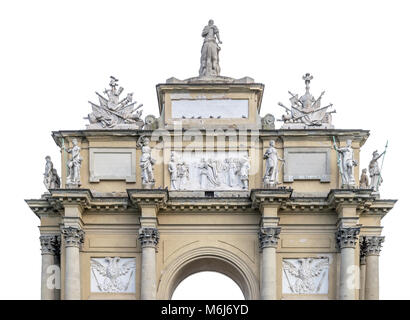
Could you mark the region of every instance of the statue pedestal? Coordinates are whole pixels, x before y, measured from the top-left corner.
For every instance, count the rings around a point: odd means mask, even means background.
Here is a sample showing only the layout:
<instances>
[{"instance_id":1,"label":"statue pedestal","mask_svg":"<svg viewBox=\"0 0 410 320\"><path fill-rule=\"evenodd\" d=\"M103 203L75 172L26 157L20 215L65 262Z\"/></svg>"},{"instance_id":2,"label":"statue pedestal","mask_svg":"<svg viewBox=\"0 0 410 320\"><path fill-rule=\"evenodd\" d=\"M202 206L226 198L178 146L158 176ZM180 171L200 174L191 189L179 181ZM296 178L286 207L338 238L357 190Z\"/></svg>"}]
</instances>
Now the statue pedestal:
<instances>
[{"instance_id":1,"label":"statue pedestal","mask_svg":"<svg viewBox=\"0 0 410 320\"><path fill-rule=\"evenodd\" d=\"M66 183L66 188L71 189L78 189L81 185L82 184L76 183Z\"/></svg>"},{"instance_id":2,"label":"statue pedestal","mask_svg":"<svg viewBox=\"0 0 410 320\"><path fill-rule=\"evenodd\" d=\"M275 183L271 181L264 181L264 186L263 184L264 189L277 189L277 183Z\"/></svg>"},{"instance_id":3,"label":"statue pedestal","mask_svg":"<svg viewBox=\"0 0 410 320\"><path fill-rule=\"evenodd\" d=\"M155 182L151 182L153 183L142 183L142 188L145 189L154 189Z\"/></svg>"}]
</instances>

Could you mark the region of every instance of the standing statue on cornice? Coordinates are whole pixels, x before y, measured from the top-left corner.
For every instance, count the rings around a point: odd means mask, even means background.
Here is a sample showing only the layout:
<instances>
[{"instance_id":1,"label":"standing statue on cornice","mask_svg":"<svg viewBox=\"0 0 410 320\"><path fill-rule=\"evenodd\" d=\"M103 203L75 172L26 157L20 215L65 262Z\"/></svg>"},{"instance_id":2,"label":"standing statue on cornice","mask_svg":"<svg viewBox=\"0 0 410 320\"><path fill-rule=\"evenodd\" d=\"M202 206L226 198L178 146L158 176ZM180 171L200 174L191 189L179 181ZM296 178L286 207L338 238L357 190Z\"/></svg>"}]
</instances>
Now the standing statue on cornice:
<instances>
[{"instance_id":1,"label":"standing statue on cornice","mask_svg":"<svg viewBox=\"0 0 410 320\"><path fill-rule=\"evenodd\" d=\"M71 153L72 157L70 161L68 163L68 173L67 177L66 182L67 185L71 185L71 187L77 187L81 185L80 178L80 173L82 158L80 154L81 149L78 145L78 141L74 138L72 141L73 147L67 150L68 153Z\"/></svg>"},{"instance_id":2,"label":"standing statue on cornice","mask_svg":"<svg viewBox=\"0 0 410 320\"><path fill-rule=\"evenodd\" d=\"M204 37L204 40L201 52L201 61L199 73L199 76L220 76L219 55L220 48L218 44L223 44L219 37L219 31L213 20L209 20L208 25L205 26L202 32L202 37Z\"/></svg>"},{"instance_id":3,"label":"standing statue on cornice","mask_svg":"<svg viewBox=\"0 0 410 320\"><path fill-rule=\"evenodd\" d=\"M381 171L378 163L378 159L386 153L384 152L380 154L379 154L377 150L373 152L371 162L370 160L369 167L369 172L371 180L370 183L370 188L377 192L379 191L379 186L383 181L382 177L381 176Z\"/></svg>"},{"instance_id":4,"label":"standing statue on cornice","mask_svg":"<svg viewBox=\"0 0 410 320\"><path fill-rule=\"evenodd\" d=\"M272 140L269 143L269 147L266 151L264 155L264 159L266 160L266 166L264 178L264 188L268 188L275 187L278 183L279 169L278 165L278 161L286 162L285 161L285 160L279 157L278 154L277 150L275 147L275 142L276 141Z\"/></svg>"},{"instance_id":5,"label":"standing statue on cornice","mask_svg":"<svg viewBox=\"0 0 410 320\"><path fill-rule=\"evenodd\" d=\"M137 144L141 149L140 165L141 171L142 189L153 189L155 181L154 176L154 170L153 165L155 164L155 160L151 154L151 149L149 146L150 141L148 137L142 135L137 143Z\"/></svg>"},{"instance_id":6,"label":"standing statue on cornice","mask_svg":"<svg viewBox=\"0 0 410 320\"><path fill-rule=\"evenodd\" d=\"M44 184L47 189L47 190L52 189L56 189L60 188L60 179L57 173L56 169L54 169L53 164L53 163L50 156L46 156L45 160L46 160L45 170L44 175L44 181L43 179Z\"/></svg>"},{"instance_id":7,"label":"standing statue on cornice","mask_svg":"<svg viewBox=\"0 0 410 320\"><path fill-rule=\"evenodd\" d=\"M359 188L364 189L368 189L369 187L369 179L367 175L367 169L365 168L361 170L363 171L362 172L359 183Z\"/></svg>"},{"instance_id":8,"label":"standing statue on cornice","mask_svg":"<svg viewBox=\"0 0 410 320\"><path fill-rule=\"evenodd\" d=\"M339 168L342 180L342 188L355 188L356 184L354 177L353 167L357 165L357 161L353 159L353 153L352 142L350 139L346 141L346 147L337 148L339 147L333 146L340 156L338 160Z\"/></svg>"}]
</instances>

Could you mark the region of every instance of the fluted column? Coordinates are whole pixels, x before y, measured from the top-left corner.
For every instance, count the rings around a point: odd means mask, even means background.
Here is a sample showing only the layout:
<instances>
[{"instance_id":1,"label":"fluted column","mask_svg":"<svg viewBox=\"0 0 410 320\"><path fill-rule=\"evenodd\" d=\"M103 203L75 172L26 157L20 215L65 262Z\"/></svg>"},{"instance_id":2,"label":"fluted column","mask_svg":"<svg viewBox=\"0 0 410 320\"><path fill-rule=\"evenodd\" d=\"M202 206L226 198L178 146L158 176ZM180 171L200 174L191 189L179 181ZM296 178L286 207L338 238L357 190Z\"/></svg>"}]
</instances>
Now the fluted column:
<instances>
[{"instance_id":1,"label":"fluted column","mask_svg":"<svg viewBox=\"0 0 410 320\"><path fill-rule=\"evenodd\" d=\"M382 245L384 241L384 236L365 236L364 239L365 250L366 260L366 269L365 292L365 300L379 300L379 256Z\"/></svg>"},{"instance_id":2,"label":"fluted column","mask_svg":"<svg viewBox=\"0 0 410 320\"><path fill-rule=\"evenodd\" d=\"M360 229L359 227L339 227L336 236L337 243L340 249L341 254L340 269L339 298L341 300L354 300L355 298L356 271L355 268L355 249L356 243Z\"/></svg>"},{"instance_id":3,"label":"fluted column","mask_svg":"<svg viewBox=\"0 0 410 320\"><path fill-rule=\"evenodd\" d=\"M280 233L281 227L264 227L260 229L258 236L259 236L260 250L261 248L262 256L261 262L262 266L261 271L261 283L260 296L261 300L276 300L276 250Z\"/></svg>"},{"instance_id":4,"label":"fluted column","mask_svg":"<svg viewBox=\"0 0 410 320\"><path fill-rule=\"evenodd\" d=\"M64 285L65 283L64 291L66 300L81 300L81 289L80 266L80 246L84 241L84 233L81 229L72 227L62 227L62 233L64 237L65 249L65 278Z\"/></svg>"},{"instance_id":5,"label":"fluted column","mask_svg":"<svg viewBox=\"0 0 410 320\"><path fill-rule=\"evenodd\" d=\"M41 286L41 300L60 300L60 264L59 260L60 250L60 241L61 239L59 235L41 235L40 238L42 261Z\"/></svg>"},{"instance_id":6,"label":"fluted column","mask_svg":"<svg viewBox=\"0 0 410 320\"><path fill-rule=\"evenodd\" d=\"M142 253L141 258L141 300L155 300L157 288L156 287L156 247L158 243L159 239L159 234L157 228L149 227L144 227L139 230L139 240L141 244Z\"/></svg>"}]
</instances>

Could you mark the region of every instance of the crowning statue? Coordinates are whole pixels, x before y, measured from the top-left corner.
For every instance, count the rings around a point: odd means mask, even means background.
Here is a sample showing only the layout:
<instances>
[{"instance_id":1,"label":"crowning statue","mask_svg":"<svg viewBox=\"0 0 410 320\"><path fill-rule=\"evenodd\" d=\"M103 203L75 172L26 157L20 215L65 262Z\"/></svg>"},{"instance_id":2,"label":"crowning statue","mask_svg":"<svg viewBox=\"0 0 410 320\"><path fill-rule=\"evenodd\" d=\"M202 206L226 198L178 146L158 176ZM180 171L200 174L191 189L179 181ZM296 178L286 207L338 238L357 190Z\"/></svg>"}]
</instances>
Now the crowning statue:
<instances>
[{"instance_id":1,"label":"crowning statue","mask_svg":"<svg viewBox=\"0 0 410 320\"><path fill-rule=\"evenodd\" d=\"M77 138L72 140L73 147L67 150L68 153L71 153L72 157L70 161L69 161L67 165L68 167L68 173L66 181L66 184L73 187L77 187L81 185L80 178L80 171L82 159L80 152L81 150L78 144Z\"/></svg>"},{"instance_id":2,"label":"crowning statue","mask_svg":"<svg viewBox=\"0 0 410 320\"><path fill-rule=\"evenodd\" d=\"M142 189L153 189L155 181L154 178L153 166L155 163L155 159L151 155L151 149L149 146L150 141L148 137L144 136L141 136L136 144L141 148L142 155L141 153L140 162L141 171Z\"/></svg>"},{"instance_id":3,"label":"crowning statue","mask_svg":"<svg viewBox=\"0 0 410 320\"><path fill-rule=\"evenodd\" d=\"M353 159L353 154L352 141L347 139L346 143L346 147L338 148L334 143L334 147L338 154L338 164L342 180L342 188L356 188L356 183L354 177L353 167L358 165L357 161Z\"/></svg>"},{"instance_id":4,"label":"crowning statue","mask_svg":"<svg viewBox=\"0 0 410 320\"><path fill-rule=\"evenodd\" d=\"M142 108L142 104L136 106L137 102L133 102L133 93L128 93L124 99L120 100L120 96L124 89L120 86L117 90L118 84L117 85L118 79L111 76L110 85L111 88L104 90L105 97L97 92L96 93L99 99L99 105L89 101L92 107L93 112L89 114L87 118L90 123L87 127L87 129L140 129L144 126L144 122L141 118L142 111L137 109Z\"/></svg>"},{"instance_id":5,"label":"crowning statue","mask_svg":"<svg viewBox=\"0 0 410 320\"><path fill-rule=\"evenodd\" d=\"M379 186L383 181L382 177L381 176L381 171L378 164L378 159L385 154L385 150L382 154L379 154L377 150L373 152L371 162L370 160L369 167L369 174L371 179L370 184L370 188L377 192L379 191Z\"/></svg>"},{"instance_id":6,"label":"crowning statue","mask_svg":"<svg viewBox=\"0 0 410 320\"><path fill-rule=\"evenodd\" d=\"M205 26L202 32L202 37L204 37L204 40L201 52L201 58L200 65L199 76L220 76L219 55L220 48L218 44L222 44L219 37L219 31L213 20L209 20L208 25Z\"/></svg>"},{"instance_id":7,"label":"crowning statue","mask_svg":"<svg viewBox=\"0 0 410 320\"><path fill-rule=\"evenodd\" d=\"M60 188L60 179L57 173L56 169L53 168L53 164L50 156L46 156L45 160L46 160L45 170L44 174L44 178L43 182L47 190L52 189L56 189Z\"/></svg>"},{"instance_id":8,"label":"crowning statue","mask_svg":"<svg viewBox=\"0 0 410 320\"><path fill-rule=\"evenodd\" d=\"M277 150L275 147L275 142L276 141L272 140L269 143L269 147L266 151L264 155L264 159L266 160L266 168L264 178L264 188L271 188L275 187L278 183L278 175L279 173L278 160L284 162L285 162L285 160L279 157L278 154Z\"/></svg>"},{"instance_id":9,"label":"crowning statue","mask_svg":"<svg viewBox=\"0 0 410 320\"><path fill-rule=\"evenodd\" d=\"M289 129L309 127L333 128L331 114L337 112L327 110L334 105L330 104L324 107L321 107L321 100L325 92L322 92L318 99L315 99L313 95L310 92L310 82L313 78L312 74L306 73L303 77L306 87L305 94L299 98L298 94L293 94L292 92L288 91L291 96L290 100L291 104L291 108L290 109L280 102L278 104L286 110L286 114L281 117L284 124L282 128L287 128Z\"/></svg>"}]
</instances>

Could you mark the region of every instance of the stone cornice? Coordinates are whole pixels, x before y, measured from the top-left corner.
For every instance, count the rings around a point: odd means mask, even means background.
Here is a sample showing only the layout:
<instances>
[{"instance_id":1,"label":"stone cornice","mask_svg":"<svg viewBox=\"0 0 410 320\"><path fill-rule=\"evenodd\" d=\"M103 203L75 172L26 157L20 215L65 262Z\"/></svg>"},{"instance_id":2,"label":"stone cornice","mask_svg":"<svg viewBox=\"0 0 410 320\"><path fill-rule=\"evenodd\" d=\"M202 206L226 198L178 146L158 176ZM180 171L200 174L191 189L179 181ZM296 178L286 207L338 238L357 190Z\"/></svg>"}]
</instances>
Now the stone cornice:
<instances>
[{"instance_id":1,"label":"stone cornice","mask_svg":"<svg viewBox=\"0 0 410 320\"><path fill-rule=\"evenodd\" d=\"M395 204L398 200L382 199L376 199L372 204L370 207L367 207L363 210L362 215L371 215L375 216L379 215L379 216L383 217L393 208Z\"/></svg>"},{"instance_id":2,"label":"stone cornice","mask_svg":"<svg viewBox=\"0 0 410 320\"><path fill-rule=\"evenodd\" d=\"M252 189L250 195L253 207L258 208L261 206L269 205L276 206L281 206L281 204L286 202L290 198L292 194L293 189Z\"/></svg>"},{"instance_id":3,"label":"stone cornice","mask_svg":"<svg viewBox=\"0 0 410 320\"><path fill-rule=\"evenodd\" d=\"M50 204L52 204L54 208L58 210L62 210L66 206L74 205L79 206L82 210L89 209L92 197L91 191L88 189L50 189L51 196L49 199Z\"/></svg>"},{"instance_id":4,"label":"stone cornice","mask_svg":"<svg viewBox=\"0 0 410 320\"><path fill-rule=\"evenodd\" d=\"M151 190L141 189L127 189L127 196L94 196L89 189L53 189L50 194L45 195L40 199L30 199L26 201L30 208L40 219L42 215L60 215L66 205L78 205L86 212L135 212L135 208L143 206L152 206L164 213L190 213L194 212L201 213L205 212L224 213L255 213L262 206L277 206L280 214L327 214L344 206L355 207L359 215L378 216L382 217L392 209L397 200L390 200L376 199L370 194L370 190L362 190L358 189L352 190L343 189L331 190L327 197L291 197L293 191L289 189L252 189L249 197L217 197L213 198L201 197L169 197L167 189L155 189Z\"/></svg>"},{"instance_id":5,"label":"stone cornice","mask_svg":"<svg viewBox=\"0 0 410 320\"><path fill-rule=\"evenodd\" d=\"M27 199L25 200L28 205L33 212L34 212L39 219L43 215L59 215L59 210L56 208L50 203L48 198L44 198L40 199Z\"/></svg>"},{"instance_id":6,"label":"stone cornice","mask_svg":"<svg viewBox=\"0 0 410 320\"><path fill-rule=\"evenodd\" d=\"M344 207L354 207L360 212L364 211L371 207L375 199L371 189L331 189L328 195L327 199L329 206L337 211Z\"/></svg>"},{"instance_id":7,"label":"stone cornice","mask_svg":"<svg viewBox=\"0 0 410 320\"><path fill-rule=\"evenodd\" d=\"M144 189L126 189L130 200L133 205L139 207L155 207L156 209L163 208L167 202L169 197L168 193L168 189L150 189L152 190Z\"/></svg>"},{"instance_id":8,"label":"stone cornice","mask_svg":"<svg viewBox=\"0 0 410 320\"><path fill-rule=\"evenodd\" d=\"M222 197L220 198L173 198L167 202L165 206L161 210L162 213L171 213L176 211L180 214L181 213L193 213L191 212L200 213L210 212L221 213L255 213L255 208L252 207L252 202L247 198L226 198Z\"/></svg>"}]
</instances>

